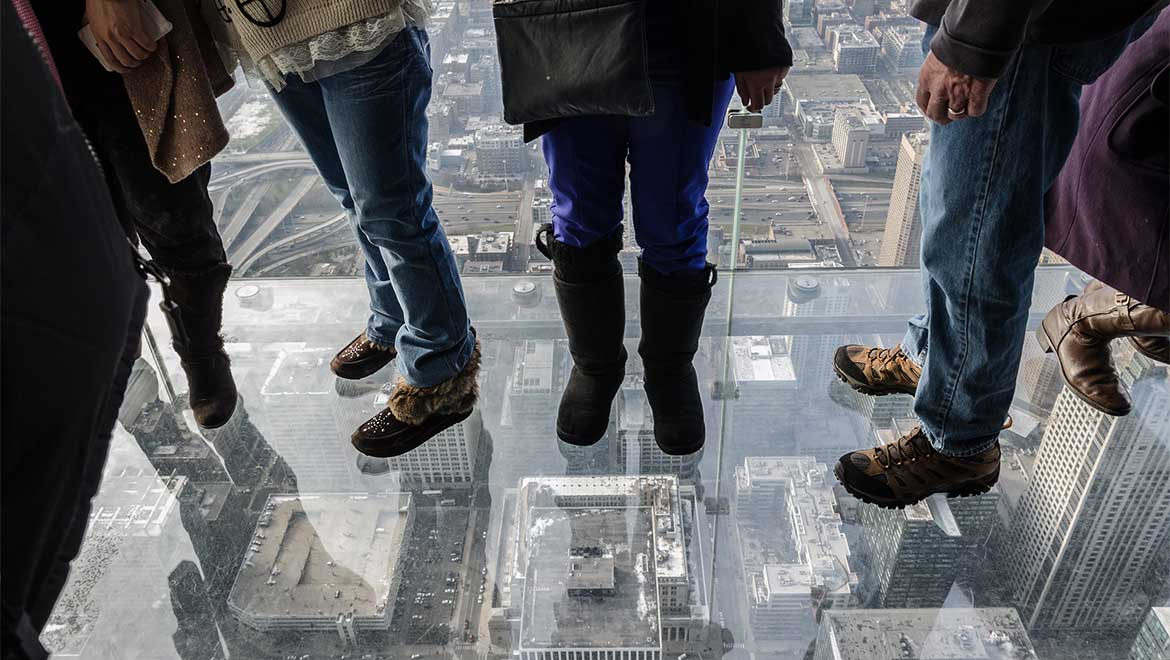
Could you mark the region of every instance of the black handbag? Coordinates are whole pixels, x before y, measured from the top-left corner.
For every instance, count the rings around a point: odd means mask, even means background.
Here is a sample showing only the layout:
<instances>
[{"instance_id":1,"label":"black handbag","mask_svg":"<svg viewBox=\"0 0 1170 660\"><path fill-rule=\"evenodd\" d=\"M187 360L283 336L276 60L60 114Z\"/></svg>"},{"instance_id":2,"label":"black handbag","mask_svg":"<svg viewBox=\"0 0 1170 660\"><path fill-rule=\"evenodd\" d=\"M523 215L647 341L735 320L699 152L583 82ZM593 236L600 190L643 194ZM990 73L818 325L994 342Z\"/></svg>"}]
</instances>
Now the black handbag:
<instances>
[{"instance_id":1,"label":"black handbag","mask_svg":"<svg viewBox=\"0 0 1170 660\"><path fill-rule=\"evenodd\" d=\"M649 76L646 44L644 0L495 0L493 10L500 66L505 122L512 125L544 120L589 115L648 116L654 112Z\"/></svg>"}]
</instances>

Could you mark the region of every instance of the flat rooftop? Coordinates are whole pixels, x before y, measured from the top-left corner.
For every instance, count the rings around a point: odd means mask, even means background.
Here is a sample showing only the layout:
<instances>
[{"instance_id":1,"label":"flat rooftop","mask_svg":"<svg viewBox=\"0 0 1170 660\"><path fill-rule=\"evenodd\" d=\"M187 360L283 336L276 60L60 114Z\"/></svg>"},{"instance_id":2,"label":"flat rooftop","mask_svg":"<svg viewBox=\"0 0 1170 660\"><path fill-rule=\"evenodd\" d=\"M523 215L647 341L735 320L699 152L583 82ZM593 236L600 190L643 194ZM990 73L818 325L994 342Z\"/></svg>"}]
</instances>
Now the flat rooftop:
<instances>
[{"instance_id":1,"label":"flat rooftop","mask_svg":"<svg viewBox=\"0 0 1170 660\"><path fill-rule=\"evenodd\" d=\"M831 628L837 652L833 660L874 660L880 658L929 658L933 660L1035 660L1036 654L1015 608L951 608L936 609L828 610L822 624Z\"/></svg>"},{"instance_id":2,"label":"flat rooftop","mask_svg":"<svg viewBox=\"0 0 1170 660\"><path fill-rule=\"evenodd\" d=\"M737 381L796 383L795 373L789 351L789 337L744 336L732 338L735 363L735 373Z\"/></svg>"},{"instance_id":3,"label":"flat rooftop","mask_svg":"<svg viewBox=\"0 0 1170 660\"><path fill-rule=\"evenodd\" d=\"M372 495L328 495L272 496L265 507L229 597L229 605L254 618L319 618L331 620L351 611L356 617L383 617L398 568L404 540L409 530L411 498L410 494Z\"/></svg>"},{"instance_id":4,"label":"flat rooftop","mask_svg":"<svg viewBox=\"0 0 1170 660\"><path fill-rule=\"evenodd\" d=\"M855 74L821 73L805 73L795 71L783 81L792 97L799 101L835 102L856 101L860 99L869 99L870 96L859 76Z\"/></svg>"},{"instance_id":5,"label":"flat rooftop","mask_svg":"<svg viewBox=\"0 0 1170 660\"><path fill-rule=\"evenodd\" d=\"M653 516L650 507L609 508L539 507L529 511L527 535L528 555L521 622L521 650L561 648L629 649L656 649L660 647L660 620L654 554ZM613 558L613 594L599 597L578 597L569 595L572 560L571 549L582 546L598 547Z\"/></svg>"}]
</instances>

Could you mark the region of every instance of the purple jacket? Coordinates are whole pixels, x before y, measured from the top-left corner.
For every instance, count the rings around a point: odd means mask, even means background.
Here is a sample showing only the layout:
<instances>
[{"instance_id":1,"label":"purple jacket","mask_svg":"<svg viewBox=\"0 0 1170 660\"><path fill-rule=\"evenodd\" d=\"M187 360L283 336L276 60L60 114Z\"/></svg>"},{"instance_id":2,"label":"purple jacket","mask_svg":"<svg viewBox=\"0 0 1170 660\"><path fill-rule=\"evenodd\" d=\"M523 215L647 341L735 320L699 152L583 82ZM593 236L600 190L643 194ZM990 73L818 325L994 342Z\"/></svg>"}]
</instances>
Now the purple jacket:
<instances>
[{"instance_id":1,"label":"purple jacket","mask_svg":"<svg viewBox=\"0 0 1170 660\"><path fill-rule=\"evenodd\" d=\"M1097 279L1148 304L1170 310L1170 111L1167 104L1167 81L1170 64L1170 10L1164 10L1147 33L1131 44L1115 65L1094 84L1086 88L1082 98L1080 130L1069 157L1046 200L1046 246Z\"/></svg>"}]
</instances>

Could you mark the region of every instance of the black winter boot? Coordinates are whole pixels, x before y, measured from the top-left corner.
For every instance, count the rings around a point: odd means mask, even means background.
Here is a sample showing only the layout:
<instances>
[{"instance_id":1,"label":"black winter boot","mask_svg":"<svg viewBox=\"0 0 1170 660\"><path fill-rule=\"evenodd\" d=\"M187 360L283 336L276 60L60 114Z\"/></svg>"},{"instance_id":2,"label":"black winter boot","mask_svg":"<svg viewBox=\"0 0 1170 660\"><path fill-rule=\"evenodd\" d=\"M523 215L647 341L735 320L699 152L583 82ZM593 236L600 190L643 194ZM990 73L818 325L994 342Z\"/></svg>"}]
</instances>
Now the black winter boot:
<instances>
[{"instance_id":1,"label":"black winter boot","mask_svg":"<svg viewBox=\"0 0 1170 660\"><path fill-rule=\"evenodd\" d=\"M197 422L202 427L211 429L221 427L230 419L236 408L238 395L220 333L224 295L232 268L224 262L202 273L169 272L171 297L178 306L178 315L186 336L185 341L175 336L174 346L188 379L189 404Z\"/></svg>"},{"instance_id":2,"label":"black winter boot","mask_svg":"<svg viewBox=\"0 0 1170 660\"><path fill-rule=\"evenodd\" d=\"M560 402L556 427L558 436L564 442L580 446L593 445L603 437L608 426L612 403L623 381L628 354L623 343L625 327L625 307L623 273L617 254L622 249L621 232L584 248L568 246L554 239L552 225L544 225L536 236L536 247L554 263L554 286L573 361L573 368Z\"/></svg>"},{"instance_id":3,"label":"black winter boot","mask_svg":"<svg viewBox=\"0 0 1170 660\"><path fill-rule=\"evenodd\" d=\"M642 335L638 350L644 362L644 385L649 403L653 411L655 439L661 450L669 455L686 455L700 450L705 442L704 413L693 359L697 350L705 313L718 273L710 263L701 273L666 277L643 262L639 262L639 274L641 278L641 317Z\"/></svg>"}]
</instances>

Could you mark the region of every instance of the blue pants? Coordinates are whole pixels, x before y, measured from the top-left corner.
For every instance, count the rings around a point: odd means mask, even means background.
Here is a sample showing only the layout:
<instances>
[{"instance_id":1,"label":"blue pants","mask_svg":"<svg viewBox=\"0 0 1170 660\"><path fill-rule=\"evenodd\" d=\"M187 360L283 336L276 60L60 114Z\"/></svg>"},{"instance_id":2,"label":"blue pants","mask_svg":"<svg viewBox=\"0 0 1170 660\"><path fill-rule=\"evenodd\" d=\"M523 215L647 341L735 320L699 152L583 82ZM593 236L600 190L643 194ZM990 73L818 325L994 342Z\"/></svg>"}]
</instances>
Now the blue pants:
<instances>
[{"instance_id":1,"label":"blue pants","mask_svg":"<svg viewBox=\"0 0 1170 660\"><path fill-rule=\"evenodd\" d=\"M430 387L458 375L469 359L474 345L456 263L432 205L432 187L425 171L427 124L425 113L432 87L429 42L425 30L409 25L372 60L361 66L308 84L293 74L282 91L273 94L275 102L304 145L328 187L347 212L365 258L365 276L369 291L371 312L366 331L370 341L398 348L397 370L410 385Z\"/></svg>"},{"instance_id":2,"label":"blue pants","mask_svg":"<svg viewBox=\"0 0 1170 660\"><path fill-rule=\"evenodd\" d=\"M981 452L995 443L1012 402L1030 306L1035 270L1043 247L1044 197L1064 163L1077 133L1080 89L1106 70L1124 49L1130 35L1123 34L1103 41L1073 46L1025 45L992 90L987 112L982 116L955 121L945 126L932 125L930 146L924 162L919 201L922 225L921 266L927 312L911 319L903 344L904 351L924 367L915 402L915 412L933 445L944 454L963 456ZM924 48L938 28L929 27L924 40Z\"/></svg>"},{"instance_id":3,"label":"blue pants","mask_svg":"<svg viewBox=\"0 0 1170 660\"><path fill-rule=\"evenodd\" d=\"M707 253L708 204L705 198L709 166L734 85L731 79L717 83L709 128L687 119L680 82L654 82L655 115L648 117L594 116L565 119L541 139L549 173L549 186L553 195L552 212L555 238L574 247L584 247L621 230L627 159L629 163L634 233L645 263L664 275L703 270Z\"/></svg>"}]
</instances>

